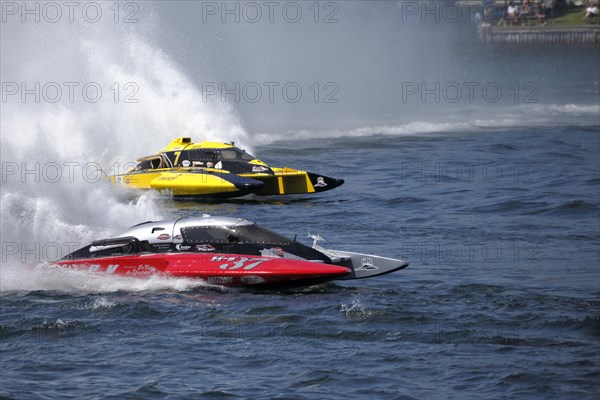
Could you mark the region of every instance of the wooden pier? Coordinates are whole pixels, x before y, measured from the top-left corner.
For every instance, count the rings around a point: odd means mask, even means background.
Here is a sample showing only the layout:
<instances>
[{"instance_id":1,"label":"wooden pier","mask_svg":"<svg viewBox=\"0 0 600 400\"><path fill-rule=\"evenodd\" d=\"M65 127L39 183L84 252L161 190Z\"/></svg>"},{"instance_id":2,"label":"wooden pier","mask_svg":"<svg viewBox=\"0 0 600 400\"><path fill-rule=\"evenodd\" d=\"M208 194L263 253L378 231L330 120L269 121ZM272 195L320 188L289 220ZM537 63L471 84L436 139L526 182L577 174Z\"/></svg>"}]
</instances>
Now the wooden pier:
<instances>
[{"instance_id":1,"label":"wooden pier","mask_svg":"<svg viewBox=\"0 0 600 400\"><path fill-rule=\"evenodd\" d=\"M520 27L500 27L483 24L479 26L478 32L480 40L485 43L496 44L553 44L564 45L587 44L600 44L600 27L588 27L574 28L546 26Z\"/></svg>"}]
</instances>

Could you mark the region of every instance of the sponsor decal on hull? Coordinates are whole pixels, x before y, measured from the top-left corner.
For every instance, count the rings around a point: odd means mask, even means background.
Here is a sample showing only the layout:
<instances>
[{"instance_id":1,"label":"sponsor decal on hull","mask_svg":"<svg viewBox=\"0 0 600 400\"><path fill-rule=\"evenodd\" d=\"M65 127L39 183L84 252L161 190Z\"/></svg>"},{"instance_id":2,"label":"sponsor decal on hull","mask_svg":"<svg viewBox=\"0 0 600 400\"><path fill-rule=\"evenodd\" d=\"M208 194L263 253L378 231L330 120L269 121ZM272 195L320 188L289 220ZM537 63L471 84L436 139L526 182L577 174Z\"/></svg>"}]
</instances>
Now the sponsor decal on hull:
<instances>
[{"instance_id":1,"label":"sponsor decal on hull","mask_svg":"<svg viewBox=\"0 0 600 400\"><path fill-rule=\"evenodd\" d=\"M149 275L159 272L156 268L148 264L132 265L134 266L126 265L121 267L119 264L109 264L104 268L99 264L80 264L72 263L70 264L64 264L56 265L57 267L82 271L93 272L100 272L112 274L116 272L120 274L135 276L142 275Z\"/></svg>"},{"instance_id":2,"label":"sponsor decal on hull","mask_svg":"<svg viewBox=\"0 0 600 400\"><path fill-rule=\"evenodd\" d=\"M356 270L376 270L379 268L378 267L374 265L373 261L370 257L366 257L361 259L361 265L358 269L357 267Z\"/></svg>"},{"instance_id":3,"label":"sponsor decal on hull","mask_svg":"<svg viewBox=\"0 0 600 400\"><path fill-rule=\"evenodd\" d=\"M218 268L225 270L234 270L243 268L245 270L250 270L256 267L264 262L269 260L269 258L252 258L237 256L233 256L229 257L225 256L214 256L209 260L212 262L220 262L227 261L227 263L220 264Z\"/></svg>"},{"instance_id":4,"label":"sponsor decal on hull","mask_svg":"<svg viewBox=\"0 0 600 400\"><path fill-rule=\"evenodd\" d=\"M325 182L323 177L317 177L317 183L312 186L317 187L326 187L327 185L327 183Z\"/></svg>"},{"instance_id":5,"label":"sponsor decal on hull","mask_svg":"<svg viewBox=\"0 0 600 400\"><path fill-rule=\"evenodd\" d=\"M245 284L260 284L264 282L265 281L264 278L263 278L259 276L245 276L241 277L240 281Z\"/></svg>"},{"instance_id":6,"label":"sponsor decal on hull","mask_svg":"<svg viewBox=\"0 0 600 400\"><path fill-rule=\"evenodd\" d=\"M149 275L153 274L157 272L156 270L157 269L152 266L146 264L135 266L124 266L124 269L126 269L125 275L136 276L142 276Z\"/></svg>"},{"instance_id":7,"label":"sponsor decal on hull","mask_svg":"<svg viewBox=\"0 0 600 400\"><path fill-rule=\"evenodd\" d=\"M211 284L220 285L225 285L232 284L233 282L233 277L208 277L207 279L207 283Z\"/></svg>"},{"instance_id":8,"label":"sponsor decal on hull","mask_svg":"<svg viewBox=\"0 0 600 400\"><path fill-rule=\"evenodd\" d=\"M197 251L204 252L211 252L217 250L212 245L208 244L202 244L200 245L196 245L195 248Z\"/></svg>"}]
</instances>

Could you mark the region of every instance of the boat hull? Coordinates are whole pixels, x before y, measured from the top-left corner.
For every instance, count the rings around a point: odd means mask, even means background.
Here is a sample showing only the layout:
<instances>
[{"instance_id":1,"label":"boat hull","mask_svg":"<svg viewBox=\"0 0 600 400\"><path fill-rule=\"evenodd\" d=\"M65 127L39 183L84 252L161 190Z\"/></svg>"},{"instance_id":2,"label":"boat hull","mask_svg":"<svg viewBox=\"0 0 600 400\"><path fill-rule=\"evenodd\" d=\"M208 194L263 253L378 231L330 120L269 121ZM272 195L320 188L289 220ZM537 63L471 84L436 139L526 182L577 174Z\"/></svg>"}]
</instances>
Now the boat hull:
<instances>
[{"instance_id":1,"label":"boat hull","mask_svg":"<svg viewBox=\"0 0 600 400\"><path fill-rule=\"evenodd\" d=\"M175 168L171 169L144 171L137 171L122 175L113 176L109 177L115 183L121 183L133 188L142 189L152 189L160 191L169 191L174 197L187 197L230 198L242 196L257 192L264 187L264 183L258 180L227 173L218 173L197 169L185 169Z\"/></svg>"},{"instance_id":2,"label":"boat hull","mask_svg":"<svg viewBox=\"0 0 600 400\"><path fill-rule=\"evenodd\" d=\"M151 253L129 256L122 256L69 260L60 261L56 263L57 267L92 272L142 278L158 275L199 279L211 284L236 287L302 286L308 286L343 278L351 273L350 269L345 267L308 261L271 257L260 257L249 255L229 254L163 253Z\"/></svg>"},{"instance_id":3,"label":"boat hull","mask_svg":"<svg viewBox=\"0 0 600 400\"><path fill-rule=\"evenodd\" d=\"M229 143L210 142L192 143L191 138L181 138L174 140L157 154L139 158L139 164L127 173L108 177L112 182L139 189L153 189L159 191L167 191L176 197L213 198L228 198L241 197L251 194L267 196L276 195L310 194L333 189L343 184L345 180L330 177L316 173L298 170L287 167L271 167L240 149Z\"/></svg>"},{"instance_id":4,"label":"boat hull","mask_svg":"<svg viewBox=\"0 0 600 400\"><path fill-rule=\"evenodd\" d=\"M255 193L259 195L280 195L303 194L317 193L335 188L343 184L344 180L304 171L288 168L272 168L274 175L244 175L260 181L264 183L264 187L258 189Z\"/></svg>"}]
</instances>

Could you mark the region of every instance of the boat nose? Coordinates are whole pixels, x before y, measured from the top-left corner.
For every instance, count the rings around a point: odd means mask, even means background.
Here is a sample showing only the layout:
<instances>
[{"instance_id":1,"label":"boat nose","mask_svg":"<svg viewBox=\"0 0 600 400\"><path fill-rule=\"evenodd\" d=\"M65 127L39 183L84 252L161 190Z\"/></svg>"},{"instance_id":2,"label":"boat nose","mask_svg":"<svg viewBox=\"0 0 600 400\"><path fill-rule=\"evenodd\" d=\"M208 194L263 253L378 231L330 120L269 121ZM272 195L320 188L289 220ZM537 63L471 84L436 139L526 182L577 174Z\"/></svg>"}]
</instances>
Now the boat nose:
<instances>
[{"instance_id":1,"label":"boat nose","mask_svg":"<svg viewBox=\"0 0 600 400\"><path fill-rule=\"evenodd\" d=\"M317 174L310 172L308 174L312 184L316 192L320 192L333 189L343 184L345 179L340 179L322 175Z\"/></svg>"}]
</instances>

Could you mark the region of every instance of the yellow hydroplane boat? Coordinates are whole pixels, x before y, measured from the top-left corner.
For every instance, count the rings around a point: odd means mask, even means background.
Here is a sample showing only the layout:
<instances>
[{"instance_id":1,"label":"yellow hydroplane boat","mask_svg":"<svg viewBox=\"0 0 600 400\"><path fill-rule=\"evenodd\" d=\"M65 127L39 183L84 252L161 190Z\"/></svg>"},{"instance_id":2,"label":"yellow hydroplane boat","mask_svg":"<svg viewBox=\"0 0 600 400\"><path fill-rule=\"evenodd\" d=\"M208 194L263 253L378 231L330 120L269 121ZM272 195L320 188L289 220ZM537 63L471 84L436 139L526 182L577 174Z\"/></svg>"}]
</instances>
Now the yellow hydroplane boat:
<instances>
[{"instance_id":1,"label":"yellow hydroplane boat","mask_svg":"<svg viewBox=\"0 0 600 400\"><path fill-rule=\"evenodd\" d=\"M242 150L231 144L216 142L192 143L191 138L176 138L157 154L141 158L135 168L124 174L109 177L114 183L121 183L134 188L170 191L174 196L187 197L205 197L228 198L244 196L249 194L266 195L302 194L320 192L332 189L344 183L344 179L338 179L318 174L285 167L283 168L271 167Z\"/></svg>"}]
</instances>

